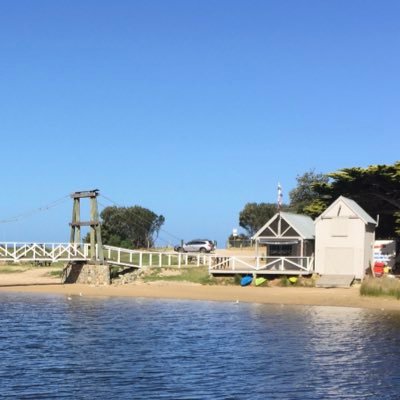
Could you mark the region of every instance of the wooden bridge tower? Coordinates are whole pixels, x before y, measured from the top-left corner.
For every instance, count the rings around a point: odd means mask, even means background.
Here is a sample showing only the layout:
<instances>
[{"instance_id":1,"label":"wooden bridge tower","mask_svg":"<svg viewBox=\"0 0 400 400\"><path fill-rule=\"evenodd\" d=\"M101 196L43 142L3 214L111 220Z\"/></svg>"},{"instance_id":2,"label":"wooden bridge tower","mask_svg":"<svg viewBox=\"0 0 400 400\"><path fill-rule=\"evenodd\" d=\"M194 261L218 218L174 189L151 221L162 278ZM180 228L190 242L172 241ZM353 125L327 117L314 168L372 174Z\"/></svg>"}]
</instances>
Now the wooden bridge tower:
<instances>
[{"instance_id":1,"label":"wooden bridge tower","mask_svg":"<svg viewBox=\"0 0 400 400\"><path fill-rule=\"evenodd\" d=\"M99 194L99 189L77 192L72 193L71 196L73 203L72 222L70 223L71 229L70 242L80 244L81 242L81 226L90 226L90 256L92 261L103 264L104 262L104 257L101 234L101 230L98 212L97 197ZM81 221L80 212L80 200L84 198L90 198L90 221Z\"/></svg>"}]
</instances>

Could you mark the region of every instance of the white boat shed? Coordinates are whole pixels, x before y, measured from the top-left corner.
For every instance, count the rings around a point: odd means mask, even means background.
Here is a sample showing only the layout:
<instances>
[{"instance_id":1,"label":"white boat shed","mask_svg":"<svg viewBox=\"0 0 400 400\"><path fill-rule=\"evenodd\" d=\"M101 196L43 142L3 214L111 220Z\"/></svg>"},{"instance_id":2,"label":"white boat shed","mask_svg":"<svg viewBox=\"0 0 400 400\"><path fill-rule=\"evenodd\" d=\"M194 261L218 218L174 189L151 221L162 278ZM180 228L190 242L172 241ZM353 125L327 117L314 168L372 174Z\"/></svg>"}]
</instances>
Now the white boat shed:
<instances>
[{"instance_id":1,"label":"white boat shed","mask_svg":"<svg viewBox=\"0 0 400 400\"><path fill-rule=\"evenodd\" d=\"M255 241L256 249L256 254L258 258L260 251L266 258L266 269L272 271L280 271L281 274L286 271L297 272L303 274L309 274L313 272L315 230L314 221L308 216L285 212L278 212L251 238ZM265 251L261 250L264 246Z\"/></svg>"},{"instance_id":2,"label":"white boat shed","mask_svg":"<svg viewBox=\"0 0 400 400\"><path fill-rule=\"evenodd\" d=\"M315 220L315 234L316 238L315 249L315 272L321 275L351 275L358 279L363 279L366 271L372 265L373 259L373 248L375 235L376 221L370 216L354 201L346 197L340 196Z\"/></svg>"}]
</instances>

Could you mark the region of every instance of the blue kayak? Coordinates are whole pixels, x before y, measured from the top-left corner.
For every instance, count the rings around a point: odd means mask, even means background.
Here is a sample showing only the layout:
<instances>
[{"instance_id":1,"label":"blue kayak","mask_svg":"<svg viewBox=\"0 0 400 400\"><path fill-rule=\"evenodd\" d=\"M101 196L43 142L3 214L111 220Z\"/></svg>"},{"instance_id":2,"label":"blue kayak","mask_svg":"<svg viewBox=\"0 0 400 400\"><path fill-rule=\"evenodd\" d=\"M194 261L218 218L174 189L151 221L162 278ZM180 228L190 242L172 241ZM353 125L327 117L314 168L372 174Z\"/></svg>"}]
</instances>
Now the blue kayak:
<instances>
[{"instance_id":1,"label":"blue kayak","mask_svg":"<svg viewBox=\"0 0 400 400\"><path fill-rule=\"evenodd\" d=\"M249 285L252 281L252 276L248 276L250 275L246 276L245 276L241 279L240 284L241 286L245 286Z\"/></svg>"}]
</instances>

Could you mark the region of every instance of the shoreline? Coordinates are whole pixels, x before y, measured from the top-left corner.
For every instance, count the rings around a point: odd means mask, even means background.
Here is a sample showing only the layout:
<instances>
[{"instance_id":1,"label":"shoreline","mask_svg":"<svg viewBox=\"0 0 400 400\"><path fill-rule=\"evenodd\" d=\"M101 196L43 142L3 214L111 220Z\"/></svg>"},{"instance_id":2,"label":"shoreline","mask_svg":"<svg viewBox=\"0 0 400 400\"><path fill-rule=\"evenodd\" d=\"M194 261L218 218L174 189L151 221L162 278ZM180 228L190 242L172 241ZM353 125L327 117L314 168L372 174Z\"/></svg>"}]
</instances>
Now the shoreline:
<instances>
[{"instance_id":1,"label":"shoreline","mask_svg":"<svg viewBox=\"0 0 400 400\"><path fill-rule=\"evenodd\" d=\"M347 288L334 288L328 289L324 288L290 287L258 287L252 286L242 287L238 286L204 285L189 283L160 281L149 283L140 282L131 284L116 286L100 286L76 284L63 284L54 282L30 283L10 283L2 282L0 277L0 294L13 292L26 293L53 294L68 296L105 297L125 297L163 299L191 300L256 303L265 304L320 306L347 307L391 311L400 311L400 300L388 297L368 297L360 296L358 286Z\"/></svg>"}]
</instances>

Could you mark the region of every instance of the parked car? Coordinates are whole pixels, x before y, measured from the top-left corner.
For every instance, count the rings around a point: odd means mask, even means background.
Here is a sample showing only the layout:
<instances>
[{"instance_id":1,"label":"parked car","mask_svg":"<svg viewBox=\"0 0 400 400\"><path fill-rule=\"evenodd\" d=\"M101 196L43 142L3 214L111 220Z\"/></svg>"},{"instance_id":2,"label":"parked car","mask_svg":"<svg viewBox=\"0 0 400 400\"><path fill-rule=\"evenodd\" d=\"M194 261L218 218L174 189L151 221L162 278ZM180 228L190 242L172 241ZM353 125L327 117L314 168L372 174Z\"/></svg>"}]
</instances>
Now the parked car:
<instances>
[{"instance_id":1,"label":"parked car","mask_svg":"<svg viewBox=\"0 0 400 400\"><path fill-rule=\"evenodd\" d=\"M208 253L214 250L215 248L214 242L210 240L204 239L196 239L183 244L184 245L178 245L174 247L174 250L178 252L195 252Z\"/></svg>"}]
</instances>

